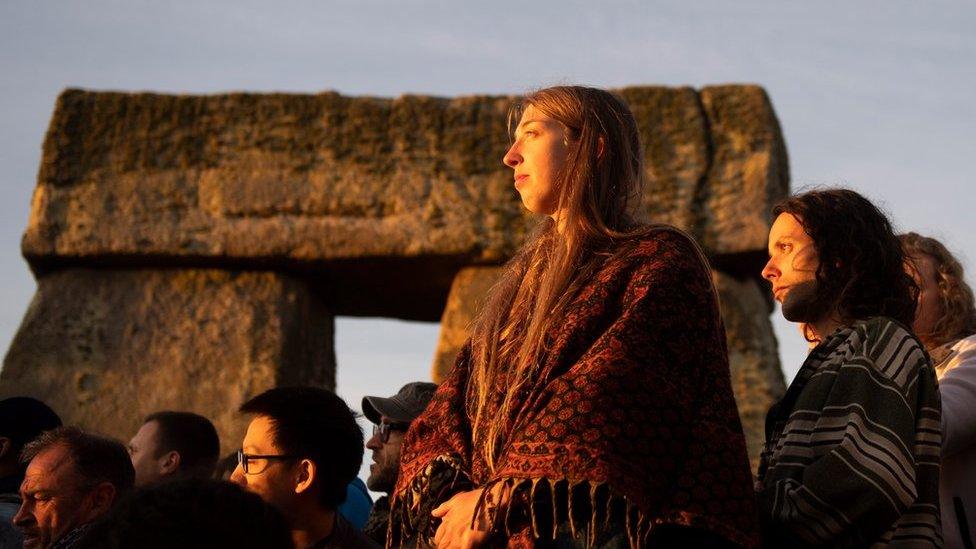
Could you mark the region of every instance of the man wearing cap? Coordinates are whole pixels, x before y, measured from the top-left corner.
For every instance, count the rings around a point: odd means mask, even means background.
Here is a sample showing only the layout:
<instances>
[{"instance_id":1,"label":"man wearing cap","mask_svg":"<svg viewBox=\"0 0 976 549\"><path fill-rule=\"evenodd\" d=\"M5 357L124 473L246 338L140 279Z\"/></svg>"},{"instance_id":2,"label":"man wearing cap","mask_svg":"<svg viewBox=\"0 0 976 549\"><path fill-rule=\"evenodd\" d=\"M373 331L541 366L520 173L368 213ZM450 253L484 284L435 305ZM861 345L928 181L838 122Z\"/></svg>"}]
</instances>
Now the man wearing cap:
<instances>
[{"instance_id":1,"label":"man wearing cap","mask_svg":"<svg viewBox=\"0 0 976 549\"><path fill-rule=\"evenodd\" d=\"M388 493L375 502L368 521L363 532L381 544L385 544L389 514L389 495L395 487L398 473L402 440L411 422L422 413L429 403L437 387L434 383L424 382L412 382L403 386L397 394L389 398L367 396L362 399L362 409L364 414L374 425L372 437L366 442L366 448L372 450L372 460L367 485L371 491Z\"/></svg>"}]
</instances>

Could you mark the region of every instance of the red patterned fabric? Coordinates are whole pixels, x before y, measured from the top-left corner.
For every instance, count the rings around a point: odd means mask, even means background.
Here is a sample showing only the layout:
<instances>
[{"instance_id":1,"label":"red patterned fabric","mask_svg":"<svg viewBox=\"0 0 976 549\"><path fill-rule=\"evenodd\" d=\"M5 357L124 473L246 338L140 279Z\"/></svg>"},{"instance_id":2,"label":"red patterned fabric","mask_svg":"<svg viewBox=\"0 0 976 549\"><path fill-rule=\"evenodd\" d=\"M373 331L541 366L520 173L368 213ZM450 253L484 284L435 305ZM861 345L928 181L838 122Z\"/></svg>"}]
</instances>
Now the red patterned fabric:
<instances>
[{"instance_id":1,"label":"red patterned fabric","mask_svg":"<svg viewBox=\"0 0 976 549\"><path fill-rule=\"evenodd\" d=\"M592 279L572 301L563 320L553 325L550 350L543 358L539 378L519 399L522 404L511 416L497 418L511 427L495 475L490 475L478 452L472 452L470 424L464 408L470 349L466 346L426 412L414 422L404 441L399 478L394 497L390 542L397 545L430 534L432 526L422 515L458 490L502 481L524 489L514 505L540 506L540 497L568 501L569 513L556 516L580 519L567 492L590 494L587 510L595 530L602 509L623 509L632 545L640 545L654 524L669 523L705 529L741 546L758 546L758 527L751 476L742 431L731 387L724 330L709 272L691 238L672 228L655 228L619 244ZM539 531L530 519L514 524L509 540L531 545L531 539L552 534ZM455 486L451 491L434 485L431 478L446 478L444 470L453 470ZM530 508L521 515L535 518ZM606 504L597 496L606 493Z\"/></svg>"}]
</instances>

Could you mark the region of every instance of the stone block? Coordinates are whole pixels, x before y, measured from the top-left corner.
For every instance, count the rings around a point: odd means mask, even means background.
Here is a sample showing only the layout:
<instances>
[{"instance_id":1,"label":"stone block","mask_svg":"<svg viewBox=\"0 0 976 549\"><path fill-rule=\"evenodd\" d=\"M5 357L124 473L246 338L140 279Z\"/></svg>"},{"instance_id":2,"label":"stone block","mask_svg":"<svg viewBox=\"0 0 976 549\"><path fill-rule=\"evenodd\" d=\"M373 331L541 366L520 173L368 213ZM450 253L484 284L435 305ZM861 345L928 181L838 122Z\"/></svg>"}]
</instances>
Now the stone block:
<instances>
[{"instance_id":1,"label":"stone block","mask_svg":"<svg viewBox=\"0 0 976 549\"><path fill-rule=\"evenodd\" d=\"M0 395L30 395L49 403L67 422L128 441L148 413L166 409L195 411L211 419L219 430L223 454L238 447L247 421L236 411L247 399L273 386L302 384L334 388L333 317L302 279L270 272L236 272L213 270L120 270L64 269L40 278L36 294L6 356L0 379Z\"/></svg>"},{"instance_id":2,"label":"stone block","mask_svg":"<svg viewBox=\"0 0 976 549\"><path fill-rule=\"evenodd\" d=\"M234 94L210 96L111 93L67 90L60 96L47 136L23 251L35 270L96 262L140 266L152 261L168 265L219 266L232 262L275 268L334 262L337 269L361 258L441 259L455 271L465 265L503 262L520 244L534 221L521 207L508 170L500 161L508 145L506 116L513 97L478 96L449 99L420 96L383 99L337 95ZM725 86L713 88L630 87L618 90L635 112L644 139L648 181L643 202L649 219L675 224L700 238L712 257L765 247L757 235L769 221L768 208L787 192L786 154L776 119L765 93L757 86Z\"/></svg>"},{"instance_id":3,"label":"stone block","mask_svg":"<svg viewBox=\"0 0 976 549\"><path fill-rule=\"evenodd\" d=\"M698 199L701 210L700 229L693 232L705 249L731 255L766 250L768 232L773 220L771 208L789 193L789 172L787 154L781 131L771 103L764 90L758 86L716 86L703 88L700 95L708 126L712 151L706 183ZM761 262L755 272L762 268Z\"/></svg>"},{"instance_id":4,"label":"stone block","mask_svg":"<svg viewBox=\"0 0 976 549\"><path fill-rule=\"evenodd\" d=\"M766 295L753 278L740 279L717 271L713 271L713 280L718 293L722 315L726 330L733 389L746 437L747 447L754 473L758 465L759 456L765 441L765 417L768 409L784 395L786 387L779 361L778 347L769 317Z\"/></svg>"},{"instance_id":5,"label":"stone block","mask_svg":"<svg viewBox=\"0 0 976 549\"><path fill-rule=\"evenodd\" d=\"M334 381L333 314L444 321L432 375L437 379L450 368L480 302L500 267L521 244L536 221L522 207L502 157L509 144L506 115L515 98L503 96L371 98L325 93L306 95L240 93L204 96L66 90L59 99L49 128L22 249L38 280L38 291L0 372L0 394L32 394L50 402L68 421L127 438L145 414L163 408L191 409L215 419L228 451L239 437L243 422L235 410L248 397L270 386L298 383L331 387ZM778 123L766 93L757 86L729 85L703 88L630 87L617 90L634 111L643 138L647 181L641 204L648 219L683 227L703 244L712 262L728 331L733 381L753 458L762 439L762 413L783 388L769 316L770 306L754 278L762 267L771 206L788 193L787 155Z\"/></svg>"},{"instance_id":6,"label":"stone block","mask_svg":"<svg viewBox=\"0 0 976 549\"><path fill-rule=\"evenodd\" d=\"M453 280L441 320L439 337L432 367L432 380L438 384L445 378L452 368L458 353L470 335L470 328L477 314L481 309L485 297L502 272L503 267L469 267L461 270Z\"/></svg>"}]
</instances>

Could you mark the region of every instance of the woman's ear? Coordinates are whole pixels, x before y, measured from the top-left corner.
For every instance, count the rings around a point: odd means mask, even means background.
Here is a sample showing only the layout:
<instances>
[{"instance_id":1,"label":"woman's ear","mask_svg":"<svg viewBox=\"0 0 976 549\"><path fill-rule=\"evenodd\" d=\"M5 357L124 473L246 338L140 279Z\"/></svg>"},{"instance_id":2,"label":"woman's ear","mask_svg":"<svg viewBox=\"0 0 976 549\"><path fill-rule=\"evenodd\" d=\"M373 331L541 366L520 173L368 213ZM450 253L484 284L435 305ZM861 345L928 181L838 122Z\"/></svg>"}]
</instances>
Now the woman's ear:
<instances>
[{"instance_id":1,"label":"woman's ear","mask_svg":"<svg viewBox=\"0 0 976 549\"><path fill-rule=\"evenodd\" d=\"M312 460L306 459L302 459L299 463L297 468L295 484L295 493L300 494L305 492L310 489L316 478L317 472L316 464Z\"/></svg>"}]
</instances>

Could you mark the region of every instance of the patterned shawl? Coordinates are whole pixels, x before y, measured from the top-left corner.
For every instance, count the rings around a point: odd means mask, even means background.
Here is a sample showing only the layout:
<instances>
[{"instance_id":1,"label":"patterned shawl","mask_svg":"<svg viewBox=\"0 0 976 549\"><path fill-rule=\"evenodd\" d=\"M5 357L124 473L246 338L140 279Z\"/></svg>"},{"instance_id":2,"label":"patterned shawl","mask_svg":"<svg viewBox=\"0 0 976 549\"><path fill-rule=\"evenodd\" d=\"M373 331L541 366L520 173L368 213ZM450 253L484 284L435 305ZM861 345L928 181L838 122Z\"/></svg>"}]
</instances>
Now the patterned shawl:
<instances>
[{"instance_id":1,"label":"patterned shawl","mask_svg":"<svg viewBox=\"0 0 976 549\"><path fill-rule=\"evenodd\" d=\"M748 458L730 382L725 335L708 268L695 242L675 229L658 226L620 244L572 300L562 322L553 324L538 376L511 417L498 417L509 426L507 440L492 475L472 446L471 429L465 406L465 391L469 374L470 344L462 350L450 375L441 385L426 412L413 423L404 441L399 478L393 498L388 546L429 544L437 524L428 516L431 509L457 492L502 482L513 489L513 501L504 516L491 517L496 530L506 535L510 546L533 546L533 539L552 539L557 527L586 531L592 544L603 525L624 524L632 546L641 546L655 524L669 523L701 528L744 547L758 546L758 525Z\"/></svg>"},{"instance_id":2,"label":"patterned shawl","mask_svg":"<svg viewBox=\"0 0 976 549\"><path fill-rule=\"evenodd\" d=\"M939 392L936 377L922 345L909 330L890 318L872 317L839 328L811 351L783 398L769 410L766 422L767 441L759 463L758 500L767 544L777 547L943 547L939 495L941 433Z\"/></svg>"}]
</instances>

